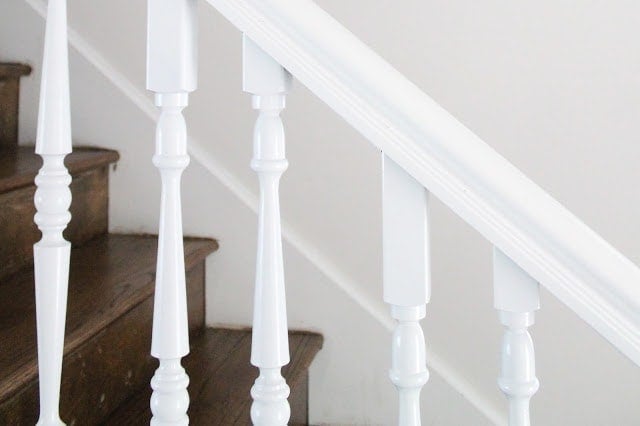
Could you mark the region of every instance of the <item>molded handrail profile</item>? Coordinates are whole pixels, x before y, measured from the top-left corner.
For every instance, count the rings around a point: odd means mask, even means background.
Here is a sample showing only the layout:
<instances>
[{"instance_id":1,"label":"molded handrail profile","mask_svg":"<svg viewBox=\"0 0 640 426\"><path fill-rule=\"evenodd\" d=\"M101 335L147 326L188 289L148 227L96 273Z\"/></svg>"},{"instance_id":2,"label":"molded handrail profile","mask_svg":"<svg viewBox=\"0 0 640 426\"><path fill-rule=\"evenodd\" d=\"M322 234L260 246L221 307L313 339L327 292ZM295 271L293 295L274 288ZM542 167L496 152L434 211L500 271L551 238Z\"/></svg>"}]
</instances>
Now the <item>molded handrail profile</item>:
<instances>
[{"instance_id":1,"label":"molded handrail profile","mask_svg":"<svg viewBox=\"0 0 640 426\"><path fill-rule=\"evenodd\" d=\"M215 8L383 152L588 323L633 361L640 366L640 269L603 239L435 102L311 0L206 0Z\"/></svg>"}]
</instances>

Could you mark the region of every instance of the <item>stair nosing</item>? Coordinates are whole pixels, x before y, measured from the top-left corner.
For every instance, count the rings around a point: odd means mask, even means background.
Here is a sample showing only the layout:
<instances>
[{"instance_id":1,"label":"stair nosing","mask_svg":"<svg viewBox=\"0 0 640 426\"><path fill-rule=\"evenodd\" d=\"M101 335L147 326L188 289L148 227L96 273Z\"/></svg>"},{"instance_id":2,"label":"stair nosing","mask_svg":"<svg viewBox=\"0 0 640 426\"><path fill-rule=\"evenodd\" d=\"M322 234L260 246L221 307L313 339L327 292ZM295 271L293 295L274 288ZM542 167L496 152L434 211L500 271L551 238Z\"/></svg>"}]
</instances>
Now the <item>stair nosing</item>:
<instances>
[{"instance_id":1,"label":"stair nosing","mask_svg":"<svg viewBox=\"0 0 640 426\"><path fill-rule=\"evenodd\" d=\"M3 63L0 63L0 80L8 79L13 78L13 79L21 77L30 75L32 71L32 67L28 64L13 62L7 62Z\"/></svg>"},{"instance_id":2,"label":"stair nosing","mask_svg":"<svg viewBox=\"0 0 640 426\"><path fill-rule=\"evenodd\" d=\"M113 150L86 146L74 146L74 151L65 158L65 165L72 176L76 176L87 171L118 162L120 158L119 152ZM38 172L37 168L36 170L23 171L15 174L10 177L0 178L0 194L6 193L26 187L35 186L34 180ZM34 146L20 146L0 149L0 154L6 154L7 152L26 151L36 156ZM75 158L72 153L89 153L91 152L95 153L94 157L80 160Z\"/></svg>"}]
</instances>

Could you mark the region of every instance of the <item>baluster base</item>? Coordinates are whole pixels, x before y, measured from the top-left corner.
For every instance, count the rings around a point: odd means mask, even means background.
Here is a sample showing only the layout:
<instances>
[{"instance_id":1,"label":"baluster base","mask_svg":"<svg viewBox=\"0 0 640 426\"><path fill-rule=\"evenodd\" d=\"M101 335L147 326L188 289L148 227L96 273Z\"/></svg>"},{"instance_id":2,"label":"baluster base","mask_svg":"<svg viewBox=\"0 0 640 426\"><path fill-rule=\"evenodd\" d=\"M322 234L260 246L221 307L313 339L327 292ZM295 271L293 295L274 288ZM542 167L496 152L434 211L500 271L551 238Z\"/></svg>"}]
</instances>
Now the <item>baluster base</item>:
<instances>
[{"instance_id":1,"label":"baluster base","mask_svg":"<svg viewBox=\"0 0 640 426\"><path fill-rule=\"evenodd\" d=\"M287 399L290 393L290 389L285 380L281 374L280 368L261 368L260 374L251 390L251 395L254 400L251 409L251 418L254 425L259 426L287 426L290 416L290 407Z\"/></svg>"},{"instance_id":2,"label":"baluster base","mask_svg":"<svg viewBox=\"0 0 640 426\"><path fill-rule=\"evenodd\" d=\"M189 383L189 379L183 367L181 366L180 359L171 359L169 360L160 360L160 365L153 377L151 381L151 386L154 391L151 398L150 405L153 416L151 422L151 426L186 426L190 423L187 414L187 410L189 406L189 396L187 389Z\"/></svg>"},{"instance_id":3,"label":"baluster base","mask_svg":"<svg viewBox=\"0 0 640 426\"><path fill-rule=\"evenodd\" d=\"M66 426L64 422L59 418L55 418L53 419L48 419L44 420L40 419L36 424L36 426Z\"/></svg>"}]
</instances>

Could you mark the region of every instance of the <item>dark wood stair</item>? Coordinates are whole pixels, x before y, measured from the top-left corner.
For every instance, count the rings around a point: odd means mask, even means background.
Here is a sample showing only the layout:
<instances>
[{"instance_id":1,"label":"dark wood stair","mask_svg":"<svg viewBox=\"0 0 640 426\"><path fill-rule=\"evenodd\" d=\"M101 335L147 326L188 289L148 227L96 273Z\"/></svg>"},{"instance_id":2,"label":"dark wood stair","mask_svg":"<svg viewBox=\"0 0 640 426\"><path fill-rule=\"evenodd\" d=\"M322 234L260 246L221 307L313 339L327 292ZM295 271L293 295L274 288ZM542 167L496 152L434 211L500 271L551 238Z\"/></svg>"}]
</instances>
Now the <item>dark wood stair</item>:
<instances>
[{"instance_id":1,"label":"dark wood stair","mask_svg":"<svg viewBox=\"0 0 640 426\"><path fill-rule=\"evenodd\" d=\"M35 154L33 145L0 149L0 234L4 240L12 243L0 245L0 279L16 272L32 264L32 246L41 236L33 220L35 209L33 199L36 190L34 180L42 163L41 158ZM73 179L71 184L72 202L70 209L73 218L64 233L66 239L76 246L80 245L108 231L108 182L109 166L120 158L116 151L93 148L74 148L74 152L66 157L65 164Z\"/></svg>"},{"instance_id":2,"label":"dark wood stair","mask_svg":"<svg viewBox=\"0 0 640 426\"><path fill-rule=\"evenodd\" d=\"M249 413L251 404L250 390L259 371L250 364L251 330L207 329L203 334L192 341L191 353L184 359L183 364L190 375L191 381L189 386L191 401L189 412L190 425L251 425ZM291 363L283 368L283 375L291 389L289 400L291 407L290 425L306 425L308 417L308 368L317 353L322 347L323 339L319 334L304 332L291 332L289 338L291 357ZM104 422L102 426L127 426L148 425L151 418L149 408L150 388L147 386L125 403Z\"/></svg>"},{"instance_id":3,"label":"dark wood stair","mask_svg":"<svg viewBox=\"0 0 640 426\"><path fill-rule=\"evenodd\" d=\"M147 385L157 363L149 355L151 338L152 302L154 284L157 238L149 236L121 235L104 235L72 250L63 372L61 416L69 423L95 424L114 409L141 386ZM37 421L38 403L34 292L32 268L27 268L0 283L0 341L4 342L0 347L0 425L32 425ZM190 327L194 336L201 331L204 323L204 258L218 247L215 241L202 239L185 239L185 255L190 306Z\"/></svg>"}]
</instances>

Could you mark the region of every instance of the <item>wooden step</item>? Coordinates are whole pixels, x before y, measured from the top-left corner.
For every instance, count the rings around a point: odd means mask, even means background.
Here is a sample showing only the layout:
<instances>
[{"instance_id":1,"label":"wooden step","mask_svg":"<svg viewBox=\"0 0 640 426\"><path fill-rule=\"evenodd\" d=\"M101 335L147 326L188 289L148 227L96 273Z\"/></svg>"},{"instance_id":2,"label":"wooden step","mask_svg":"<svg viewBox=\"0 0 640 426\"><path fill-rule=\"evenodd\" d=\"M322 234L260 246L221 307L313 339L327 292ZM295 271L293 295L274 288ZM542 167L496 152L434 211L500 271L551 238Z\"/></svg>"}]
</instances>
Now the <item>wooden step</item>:
<instances>
[{"instance_id":1,"label":"wooden step","mask_svg":"<svg viewBox=\"0 0 640 426\"><path fill-rule=\"evenodd\" d=\"M250 425L251 387L259 371L249 363L251 344L251 332L247 330L207 329L200 337L192 341L191 352L185 359L183 363L191 379L189 387L191 402L189 412L190 424L197 426L204 425ZM291 357L291 363L283 368L283 374L292 390L289 399L291 407L291 416L290 425L306 425L308 421L308 368L317 353L322 347L323 339L321 335L305 332L292 332L289 337ZM102 426L136 426L148 425L151 417L149 408L150 388L146 386L125 403L104 422Z\"/></svg>"},{"instance_id":2,"label":"wooden step","mask_svg":"<svg viewBox=\"0 0 640 426\"><path fill-rule=\"evenodd\" d=\"M0 203L3 207L0 211L0 234L4 240L12 243L0 245L0 279L32 264L32 246L40 237L40 233L33 221L35 210L33 199L35 191L34 180L42 163L41 158L35 154L34 147L0 148ZM65 237L75 245L80 245L98 235L106 233L108 228L108 167L119 159L118 153L114 151L94 148L74 148L74 152L67 157L65 163L73 178L71 188L73 200L70 208L72 219L65 232Z\"/></svg>"},{"instance_id":3,"label":"wooden step","mask_svg":"<svg viewBox=\"0 0 640 426\"><path fill-rule=\"evenodd\" d=\"M97 424L135 391L147 383L157 363L149 356L157 238L150 236L112 235L99 237L78 248L72 249L63 373L61 415L68 424L84 425ZM26 269L0 282L0 394L0 425L34 425L38 415L38 402L33 271ZM196 334L204 325L204 258L218 247L212 239L185 239L185 265L187 270L190 328Z\"/></svg>"},{"instance_id":4,"label":"wooden step","mask_svg":"<svg viewBox=\"0 0 640 426\"><path fill-rule=\"evenodd\" d=\"M20 84L20 78L31 74L31 68L29 65L16 63L0 63L0 147L15 147L18 143L18 123Z\"/></svg>"}]
</instances>

